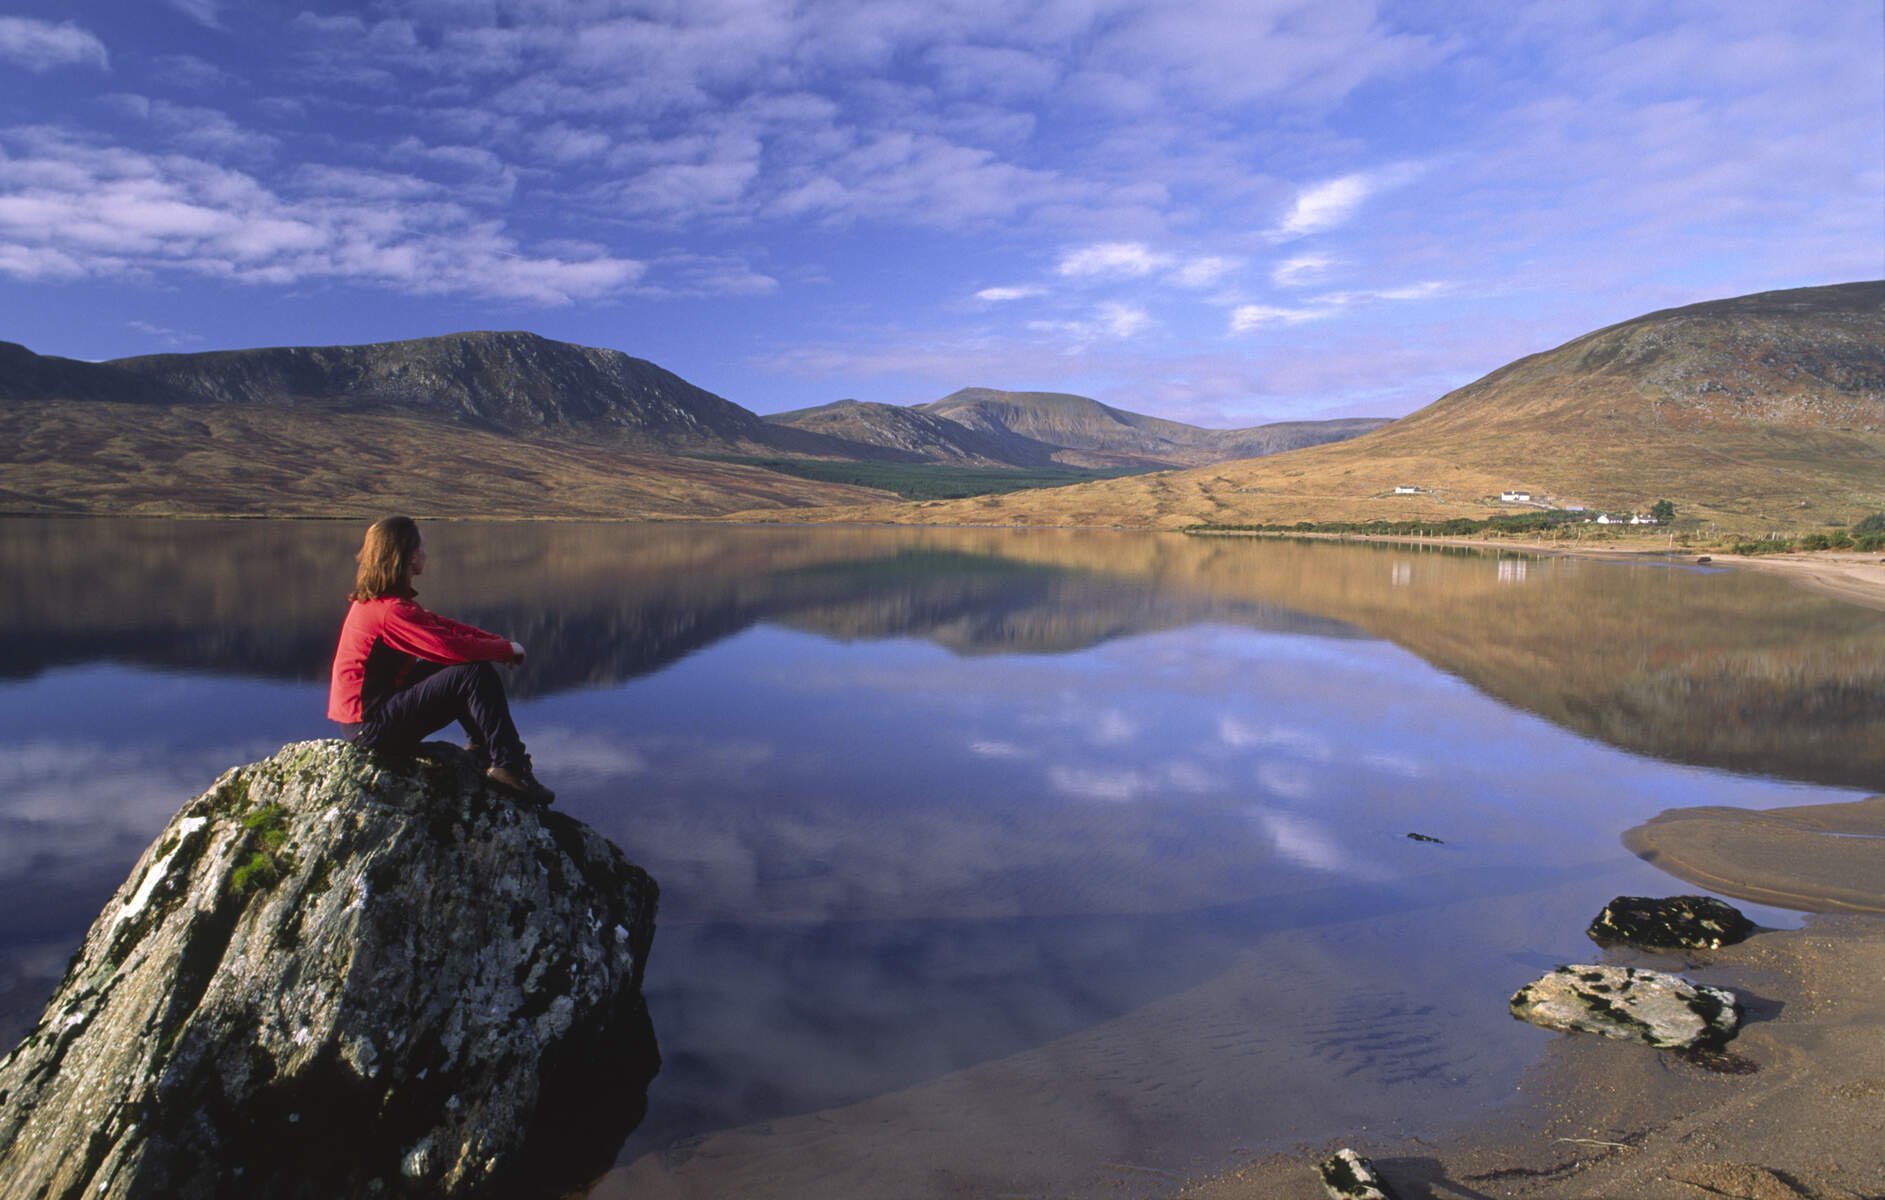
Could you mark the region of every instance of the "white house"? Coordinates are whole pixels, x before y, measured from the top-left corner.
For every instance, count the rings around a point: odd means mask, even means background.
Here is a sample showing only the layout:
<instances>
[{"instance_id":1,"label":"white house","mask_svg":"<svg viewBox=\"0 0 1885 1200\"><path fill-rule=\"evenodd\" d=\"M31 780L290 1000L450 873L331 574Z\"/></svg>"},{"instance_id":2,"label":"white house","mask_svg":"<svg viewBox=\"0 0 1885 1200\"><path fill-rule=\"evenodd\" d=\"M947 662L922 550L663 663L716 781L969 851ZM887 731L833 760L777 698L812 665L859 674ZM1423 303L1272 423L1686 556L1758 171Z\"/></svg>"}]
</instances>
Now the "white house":
<instances>
[{"instance_id":1,"label":"white house","mask_svg":"<svg viewBox=\"0 0 1885 1200\"><path fill-rule=\"evenodd\" d=\"M1413 485L1397 485L1394 489L1394 494L1418 494L1420 491L1420 487Z\"/></svg>"},{"instance_id":2,"label":"white house","mask_svg":"<svg viewBox=\"0 0 1885 1200\"><path fill-rule=\"evenodd\" d=\"M1530 491L1508 490L1501 493L1501 501L1506 502L1530 502L1532 498Z\"/></svg>"}]
</instances>

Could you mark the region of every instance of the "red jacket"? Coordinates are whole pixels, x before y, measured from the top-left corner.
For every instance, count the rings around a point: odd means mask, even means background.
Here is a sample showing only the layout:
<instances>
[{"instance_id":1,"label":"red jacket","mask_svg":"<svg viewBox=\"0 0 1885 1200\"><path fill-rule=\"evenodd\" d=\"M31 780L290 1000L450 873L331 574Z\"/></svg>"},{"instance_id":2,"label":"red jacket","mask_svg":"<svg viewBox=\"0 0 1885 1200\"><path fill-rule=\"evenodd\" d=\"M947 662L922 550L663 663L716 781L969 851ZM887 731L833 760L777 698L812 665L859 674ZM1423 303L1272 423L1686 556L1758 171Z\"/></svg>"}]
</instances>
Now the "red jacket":
<instances>
[{"instance_id":1,"label":"red jacket","mask_svg":"<svg viewBox=\"0 0 1885 1200\"><path fill-rule=\"evenodd\" d=\"M390 695L402 689L417 661L448 664L484 661L508 661L514 656L510 640L432 613L408 596L386 596L352 603L342 629L332 667L328 719L345 724L359 723Z\"/></svg>"}]
</instances>

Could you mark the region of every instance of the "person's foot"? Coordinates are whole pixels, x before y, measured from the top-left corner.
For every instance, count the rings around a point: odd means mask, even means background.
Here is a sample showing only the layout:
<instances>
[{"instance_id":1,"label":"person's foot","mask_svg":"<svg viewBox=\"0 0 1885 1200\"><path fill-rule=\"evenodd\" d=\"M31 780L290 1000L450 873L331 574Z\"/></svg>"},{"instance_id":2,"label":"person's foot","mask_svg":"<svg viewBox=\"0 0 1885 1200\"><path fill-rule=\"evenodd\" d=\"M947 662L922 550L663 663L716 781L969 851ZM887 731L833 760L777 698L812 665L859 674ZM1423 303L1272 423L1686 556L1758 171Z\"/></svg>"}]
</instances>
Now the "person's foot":
<instances>
[{"instance_id":1,"label":"person's foot","mask_svg":"<svg viewBox=\"0 0 1885 1200\"><path fill-rule=\"evenodd\" d=\"M554 800L555 793L536 779L528 765L516 768L493 764L485 771L486 777L501 788L532 804L542 807L548 807Z\"/></svg>"},{"instance_id":2,"label":"person's foot","mask_svg":"<svg viewBox=\"0 0 1885 1200\"><path fill-rule=\"evenodd\" d=\"M465 748L479 770L487 770L492 764L492 758L488 746L480 740L468 740Z\"/></svg>"}]
</instances>

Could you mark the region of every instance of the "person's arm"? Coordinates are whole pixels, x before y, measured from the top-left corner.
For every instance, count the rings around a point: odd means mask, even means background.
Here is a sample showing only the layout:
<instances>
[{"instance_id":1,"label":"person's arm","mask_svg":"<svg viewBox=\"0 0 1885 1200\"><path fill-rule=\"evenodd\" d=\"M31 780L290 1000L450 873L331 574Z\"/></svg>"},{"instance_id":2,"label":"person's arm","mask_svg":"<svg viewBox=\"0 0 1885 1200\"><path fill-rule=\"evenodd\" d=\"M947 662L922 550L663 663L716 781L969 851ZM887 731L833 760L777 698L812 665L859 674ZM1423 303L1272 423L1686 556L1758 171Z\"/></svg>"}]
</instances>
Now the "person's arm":
<instances>
[{"instance_id":1,"label":"person's arm","mask_svg":"<svg viewBox=\"0 0 1885 1200\"><path fill-rule=\"evenodd\" d=\"M511 640L431 612L407 599L392 606L381 629L381 637L392 648L430 662L453 663L486 661L507 662L522 660L522 648Z\"/></svg>"}]
</instances>

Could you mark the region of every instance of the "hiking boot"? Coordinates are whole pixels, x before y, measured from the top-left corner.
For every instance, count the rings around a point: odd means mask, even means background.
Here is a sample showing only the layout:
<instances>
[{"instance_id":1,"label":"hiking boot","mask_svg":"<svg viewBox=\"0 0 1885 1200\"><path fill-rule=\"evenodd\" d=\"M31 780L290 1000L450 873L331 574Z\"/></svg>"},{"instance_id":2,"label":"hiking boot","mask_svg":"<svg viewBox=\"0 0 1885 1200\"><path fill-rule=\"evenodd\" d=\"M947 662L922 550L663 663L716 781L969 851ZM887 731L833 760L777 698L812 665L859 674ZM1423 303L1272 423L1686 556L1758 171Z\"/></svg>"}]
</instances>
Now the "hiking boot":
<instances>
[{"instance_id":1,"label":"hiking boot","mask_svg":"<svg viewBox=\"0 0 1885 1200\"><path fill-rule=\"evenodd\" d=\"M553 802L555 793L535 778L529 766L515 767L492 765L485 772L487 778L493 783L523 800L539 807L547 807Z\"/></svg>"},{"instance_id":2,"label":"hiking boot","mask_svg":"<svg viewBox=\"0 0 1885 1200\"><path fill-rule=\"evenodd\" d=\"M481 771L487 770L492 764L492 758L489 748L484 742L473 739L467 741L465 748L472 759L477 769Z\"/></svg>"}]
</instances>

